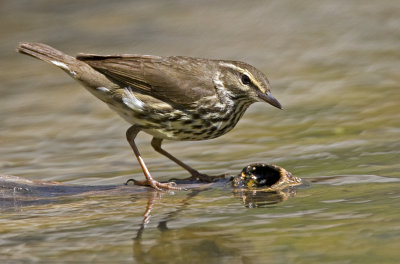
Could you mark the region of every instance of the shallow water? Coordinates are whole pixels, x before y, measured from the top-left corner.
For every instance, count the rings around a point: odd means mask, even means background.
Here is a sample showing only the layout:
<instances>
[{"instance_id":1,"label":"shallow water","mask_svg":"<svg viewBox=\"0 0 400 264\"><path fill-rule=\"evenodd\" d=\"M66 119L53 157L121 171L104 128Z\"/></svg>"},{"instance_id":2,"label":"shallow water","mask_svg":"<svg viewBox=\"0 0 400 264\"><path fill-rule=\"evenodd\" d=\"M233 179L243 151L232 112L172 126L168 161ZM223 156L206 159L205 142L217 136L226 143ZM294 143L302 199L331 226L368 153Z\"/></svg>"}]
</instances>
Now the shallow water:
<instances>
[{"instance_id":1,"label":"shallow water","mask_svg":"<svg viewBox=\"0 0 400 264\"><path fill-rule=\"evenodd\" d=\"M18 41L34 41L47 43L72 55L81 52L110 54L125 53L164 55L179 55L242 60L252 64L267 74L271 82L273 95L283 104L284 112L259 103L251 107L233 131L218 139L200 142L165 142L166 149L203 172L236 174L250 162L276 163L311 183L310 187L297 189L296 194L278 203L252 208L227 186L160 194L149 191L57 196L46 202L41 198L31 202L17 191L12 204L4 194L0 219L0 259L2 263L41 262L187 263L277 263L398 263L400 242L400 165L399 72L400 66L400 12L398 1L269 1L265 3L258 1L151 1L6 1L0 3L0 27L2 34L0 45L0 174L16 175L31 180L55 181L82 186L118 185L133 177L138 179L143 177L124 135L129 125L62 72L52 66L13 52ZM153 175L160 180L187 176L185 172L151 149L149 135L139 135L139 147Z\"/></svg>"}]
</instances>

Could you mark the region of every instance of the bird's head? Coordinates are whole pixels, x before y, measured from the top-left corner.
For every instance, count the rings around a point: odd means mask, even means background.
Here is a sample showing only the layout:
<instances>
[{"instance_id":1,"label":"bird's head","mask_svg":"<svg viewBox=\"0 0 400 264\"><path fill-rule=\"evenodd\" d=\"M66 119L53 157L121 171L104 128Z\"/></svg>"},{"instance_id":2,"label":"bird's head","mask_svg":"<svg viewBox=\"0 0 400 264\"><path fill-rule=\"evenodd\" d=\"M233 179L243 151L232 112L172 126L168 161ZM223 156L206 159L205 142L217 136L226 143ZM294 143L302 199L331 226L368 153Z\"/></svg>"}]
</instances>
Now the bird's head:
<instances>
[{"instance_id":1,"label":"bird's head","mask_svg":"<svg viewBox=\"0 0 400 264\"><path fill-rule=\"evenodd\" d=\"M273 97L270 91L270 85L268 80L264 74L249 64L237 61L220 61L218 64L219 71L216 80L219 84L224 86L229 96L239 99L240 98L254 102L266 102L280 109L282 109L281 105L275 97Z\"/></svg>"}]
</instances>

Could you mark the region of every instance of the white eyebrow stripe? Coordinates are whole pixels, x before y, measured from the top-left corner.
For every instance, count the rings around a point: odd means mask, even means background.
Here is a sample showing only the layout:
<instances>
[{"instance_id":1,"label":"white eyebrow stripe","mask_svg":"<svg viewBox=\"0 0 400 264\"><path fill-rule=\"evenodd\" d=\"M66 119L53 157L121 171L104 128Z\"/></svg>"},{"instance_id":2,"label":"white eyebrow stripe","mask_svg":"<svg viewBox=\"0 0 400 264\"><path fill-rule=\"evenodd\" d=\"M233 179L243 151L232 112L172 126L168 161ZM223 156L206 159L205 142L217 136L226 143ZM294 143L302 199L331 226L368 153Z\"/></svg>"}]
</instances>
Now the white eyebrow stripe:
<instances>
[{"instance_id":1,"label":"white eyebrow stripe","mask_svg":"<svg viewBox=\"0 0 400 264\"><path fill-rule=\"evenodd\" d=\"M230 63L223 62L219 62L219 65L225 67L227 67L233 69L242 73L246 73L250 75L251 75L247 70L239 67Z\"/></svg>"},{"instance_id":2,"label":"white eyebrow stripe","mask_svg":"<svg viewBox=\"0 0 400 264\"><path fill-rule=\"evenodd\" d=\"M243 74L249 75L248 76L253 84L255 84L256 87L264 93L267 91L264 88L254 77L247 69L244 69L230 63L223 62L219 62L220 67L221 66L230 68L239 72Z\"/></svg>"}]
</instances>

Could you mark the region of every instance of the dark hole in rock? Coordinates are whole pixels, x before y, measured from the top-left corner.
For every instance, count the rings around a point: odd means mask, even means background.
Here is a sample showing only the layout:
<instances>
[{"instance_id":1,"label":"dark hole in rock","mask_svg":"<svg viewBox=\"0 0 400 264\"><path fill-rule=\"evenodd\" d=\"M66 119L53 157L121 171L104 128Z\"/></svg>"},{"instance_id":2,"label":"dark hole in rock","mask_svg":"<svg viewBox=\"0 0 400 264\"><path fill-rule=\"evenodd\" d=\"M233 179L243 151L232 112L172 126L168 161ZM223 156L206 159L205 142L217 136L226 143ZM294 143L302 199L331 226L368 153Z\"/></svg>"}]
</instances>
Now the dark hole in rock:
<instances>
[{"instance_id":1,"label":"dark hole in rock","mask_svg":"<svg viewBox=\"0 0 400 264\"><path fill-rule=\"evenodd\" d=\"M279 181L281 177L280 171L273 167L267 166L263 166L257 165L259 166L253 166L251 171L250 173L254 175L257 179L257 185L260 186L268 186L268 187L273 185Z\"/></svg>"}]
</instances>

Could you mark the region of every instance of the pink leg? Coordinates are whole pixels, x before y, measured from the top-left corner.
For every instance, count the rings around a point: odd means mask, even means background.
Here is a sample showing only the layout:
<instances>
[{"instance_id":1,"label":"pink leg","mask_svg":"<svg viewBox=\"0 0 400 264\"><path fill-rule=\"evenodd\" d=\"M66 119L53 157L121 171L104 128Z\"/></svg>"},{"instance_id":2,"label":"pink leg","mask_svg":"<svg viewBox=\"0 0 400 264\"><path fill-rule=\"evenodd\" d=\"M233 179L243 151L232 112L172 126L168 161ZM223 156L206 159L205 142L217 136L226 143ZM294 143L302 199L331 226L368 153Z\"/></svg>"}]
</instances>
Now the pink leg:
<instances>
[{"instance_id":1,"label":"pink leg","mask_svg":"<svg viewBox=\"0 0 400 264\"><path fill-rule=\"evenodd\" d=\"M180 190L181 188L175 186L174 187L172 183L161 183L153 179L146 165L143 160L137 147L134 141L135 138L140 131L141 129L134 125L127 130L126 135L128 141L141 167L146 178L146 181L135 181L133 182L137 185L147 185L152 187L157 190L161 190L161 188L168 189L176 190Z\"/></svg>"},{"instance_id":2,"label":"pink leg","mask_svg":"<svg viewBox=\"0 0 400 264\"><path fill-rule=\"evenodd\" d=\"M219 178L225 178L225 175L213 176L209 176L205 174L203 174L194 169L188 165L176 158L172 155L163 149L162 149L161 145L162 143L162 139L154 137L151 142L151 144L156 151L165 156L179 165L189 172L191 175L191 177L187 179L192 180L198 180L206 182L212 182Z\"/></svg>"}]
</instances>

